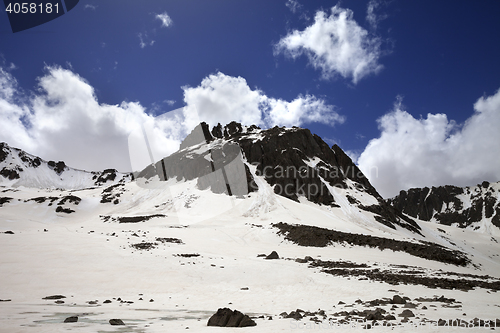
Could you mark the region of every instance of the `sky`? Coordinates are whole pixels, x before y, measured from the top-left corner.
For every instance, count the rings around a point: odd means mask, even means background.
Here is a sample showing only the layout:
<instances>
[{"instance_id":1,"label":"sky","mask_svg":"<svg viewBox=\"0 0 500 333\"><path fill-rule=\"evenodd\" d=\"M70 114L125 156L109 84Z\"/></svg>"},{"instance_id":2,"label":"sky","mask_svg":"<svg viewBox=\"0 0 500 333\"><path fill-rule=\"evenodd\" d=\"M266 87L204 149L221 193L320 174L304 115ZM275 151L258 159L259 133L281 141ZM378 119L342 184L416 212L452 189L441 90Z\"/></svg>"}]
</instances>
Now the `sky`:
<instances>
[{"instance_id":1,"label":"sky","mask_svg":"<svg viewBox=\"0 0 500 333\"><path fill-rule=\"evenodd\" d=\"M131 171L146 165L148 160L134 161L129 149L145 129L156 153L165 156L177 150L181 141L200 120L213 125L235 121L266 128L277 126L298 126L310 129L330 145L337 144L351 156L382 196L389 197L411 187L450 185L464 186L500 179L500 1L458 1L346 0L342 1L302 0L196 0L176 1L154 0L81 0L72 10L51 22L13 34L5 11L0 14L0 140L48 160L62 160L72 167L89 170L115 168L121 171Z\"/></svg>"}]
</instances>

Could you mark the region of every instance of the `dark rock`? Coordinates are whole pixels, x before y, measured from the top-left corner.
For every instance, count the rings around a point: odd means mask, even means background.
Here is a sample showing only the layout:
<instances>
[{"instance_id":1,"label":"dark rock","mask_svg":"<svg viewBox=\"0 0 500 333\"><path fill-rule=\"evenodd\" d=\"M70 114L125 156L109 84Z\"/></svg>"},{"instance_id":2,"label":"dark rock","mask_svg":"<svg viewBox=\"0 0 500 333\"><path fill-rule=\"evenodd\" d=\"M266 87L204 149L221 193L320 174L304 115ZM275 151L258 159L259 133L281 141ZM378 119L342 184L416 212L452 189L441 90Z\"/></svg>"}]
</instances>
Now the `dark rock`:
<instances>
[{"instance_id":1,"label":"dark rock","mask_svg":"<svg viewBox=\"0 0 500 333\"><path fill-rule=\"evenodd\" d=\"M65 302L61 300L57 300L53 303L58 304L64 304Z\"/></svg>"},{"instance_id":2,"label":"dark rock","mask_svg":"<svg viewBox=\"0 0 500 333\"><path fill-rule=\"evenodd\" d=\"M108 299L104 301L103 304L107 304L112 303L112 301Z\"/></svg>"},{"instance_id":3,"label":"dark rock","mask_svg":"<svg viewBox=\"0 0 500 333\"><path fill-rule=\"evenodd\" d=\"M17 167L14 169L10 169L6 167L1 170L0 171L0 175L10 180L19 179L20 179L20 174L18 173L23 171L23 169L19 167Z\"/></svg>"},{"instance_id":4,"label":"dark rock","mask_svg":"<svg viewBox=\"0 0 500 333\"><path fill-rule=\"evenodd\" d=\"M14 232L9 230L10 231L5 231L4 234L14 234Z\"/></svg>"},{"instance_id":5,"label":"dark rock","mask_svg":"<svg viewBox=\"0 0 500 333\"><path fill-rule=\"evenodd\" d=\"M114 326L121 325L125 325L125 323L120 319L110 319L109 322L109 324Z\"/></svg>"},{"instance_id":6,"label":"dark rock","mask_svg":"<svg viewBox=\"0 0 500 333\"><path fill-rule=\"evenodd\" d=\"M228 308L219 308L217 312L213 315L212 315L208 321L207 326L232 327L241 327L256 326L256 323L249 317L236 310L234 311Z\"/></svg>"},{"instance_id":7,"label":"dark rock","mask_svg":"<svg viewBox=\"0 0 500 333\"><path fill-rule=\"evenodd\" d=\"M164 238L158 237L157 236L156 241L164 243L168 243L183 244L182 240L177 238Z\"/></svg>"},{"instance_id":8,"label":"dark rock","mask_svg":"<svg viewBox=\"0 0 500 333\"><path fill-rule=\"evenodd\" d=\"M394 295L392 299L392 304L405 304L406 302L407 301L402 298L402 297L398 295Z\"/></svg>"},{"instance_id":9,"label":"dark rock","mask_svg":"<svg viewBox=\"0 0 500 333\"><path fill-rule=\"evenodd\" d=\"M67 317L64 321L64 323L71 323L78 322L78 316L69 316L71 317Z\"/></svg>"},{"instance_id":10,"label":"dark rock","mask_svg":"<svg viewBox=\"0 0 500 333\"><path fill-rule=\"evenodd\" d=\"M391 205L397 209L413 217L428 221L434 218L440 223L446 225L456 224L461 228L466 228L472 223L481 221L484 218L492 218L492 223L500 228L500 223L496 224L500 219L500 208L497 197L491 193L493 192L490 182L485 182L473 188L469 187L444 186L428 188L414 188L407 191L401 191L399 195L386 201ZM467 208L463 206L466 201L471 201Z\"/></svg>"},{"instance_id":11,"label":"dark rock","mask_svg":"<svg viewBox=\"0 0 500 333\"><path fill-rule=\"evenodd\" d=\"M62 173L66 168L66 166L64 162L62 161L57 162L57 163L53 161L50 161L47 163L50 168L56 172L56 174L61 175Z\"/></svg>"},{"instance_id":12,"label":"dark rock","mask_svg":"<svg viewBox=\"0 0 500 333\"><path fill-rule=\"evenodd\" d=\"M166 215L162 214L154 214L152 215L142 216L122 217L118 217L117 219L119 223L133 223L144 222L154 218L159 218L166 217Z\"/></svg>"},{"instance_id":13,"label":"dark rock","mask_svg":"<svg viewBox=\"0 0 500 333\"><path fill-rule=\"evenodd\" d=\"M383 318L386 320L396 320L396 317L393 315L388 315Z\"/></svg>"},{"instance_id":14,"label":"dark rock","mask_svg":"<svg viewBox=\"0 0 500 333\"><path fill-rule=\"evenodd\" d=\"M4 206L3 205L3 204L8 203L13 200L13 198L7 197L0 197L0 207Z\"/></svg>"},{"instance_id":15,"label":"dark rock","mask_svg":"<svg viewBox=\"0 0 500 333\"><path fill-rule=\"evenodd\" d=\"M47 296L41 299L46 300L55 300L62 299L66 298L66 296L60 295L53 295L51 296Z\"/></svg>"},{"instance_id":16,"label":"dark rock","mask_svg":"<svg viewBox=\"0 0 500 333\"><path fill-rule=\"evenodd\" d=\"M300 310L298 309L295 311L291 311L290 314L287 315L286 318L290 318L292 319L299 320L303 318L303 315L302 315Z\"/></svg>"},{"instance_id":17,"label":"dark rock","mask_svg":"<svg viewBox=\"0 0 500 333\"><path fill-rule=\"evenodd\" d=\"M60 206L57 206L56 211L55 209L56 213L64 213L69 214L75 212L74 210L68 208L64 208Z\"/></svg>"},{"instance_id":18,"label":"dark rock","mask_svg":"<svg viewBox=\"0 0 500 333\"><path fill-rule=\"evenodd\" d=\"M348 233L319 227L304 225L294 225L281 222L271 225L279 229L278 234L284 235L286 239L298 245L305 246L324 247L332 243L346 243L357 246L363 246L376 247L381 250L386 249L390 249L394 251L402 251L421 258L453 264L459 266L466 266L470 261L463 252L449 249L435 243L426 242L416 243L391 239L368 235Z\"/></svg>"},{"instance_id":19,"label":"dark rock","mask_svg":"<svg viewBox=\"0 0 500 333\"><path fill-rule=\"evenodd\" d=\"M265 259L278 259L280 258L276 251L272 251L269 255L267 255Z\"/></svg>"},{"instance_id":20,"label":"dark rock","mask_svg":"<svg viewBox=\"0 0 500 333\"><path fill-rule=\"evenodd\" d=\"M0 299L0 302L9 302L12 300L10 299Z\"/></svg>"},{"instance_id":21,"label":"dark rock","mask_svg":"<svg viewBox=\"0 0 500 333\"><path fill-rule=\"evenodd\" d=\"M402 313L399 314L399 317L413 317L415 316L411 310L405 309L407 310L403 310Z\"/></svg>"}]
</instances>

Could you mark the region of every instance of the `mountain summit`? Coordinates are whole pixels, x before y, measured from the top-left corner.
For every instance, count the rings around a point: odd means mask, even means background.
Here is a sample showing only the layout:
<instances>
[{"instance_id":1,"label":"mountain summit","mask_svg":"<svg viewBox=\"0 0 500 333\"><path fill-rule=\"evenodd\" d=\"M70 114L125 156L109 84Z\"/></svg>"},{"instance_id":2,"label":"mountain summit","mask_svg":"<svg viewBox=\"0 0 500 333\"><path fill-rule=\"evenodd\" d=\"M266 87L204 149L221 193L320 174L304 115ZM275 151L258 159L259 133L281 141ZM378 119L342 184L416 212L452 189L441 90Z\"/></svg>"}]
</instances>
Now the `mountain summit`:
<instances>
[{"instance_id":1,"label":"mountain summit","mask_svg":"<svg viewBox=\"0 0 500 333\"><path fill-rule=\"evenodd\" d=\"M209 188L216 193L225 193L229 195L242 195L258 190L260 178L264 180L276 194L298 202L303 198L314 203L340 209L351 218L361 220L371 219L393 229L399 226L418 234L420 229L417 223L386 203L365 176L338 145L330 147L318 136L311 133L308 129L277 127L262 129L255 125L245 126L234 121L224 126L219 124L210 130L206 123L201 123L189 134L181 145L180 150L148 167L138 174L139 178L149 179L155 176L164 181L172 178L188 180L197 179L197 186L202 189Z\"/></svg>"},{"instance_id":2,"label":"mountain summit","mask_svg":"<svg viewBox=\"0 0 500 333\"><path fill-rule=\"evenodd\" d=\"M69 167L62 161L46 161L36 156L30 154L20 149L11 147L6 143L2 142L0 145L0 185L5 185L15 187L23 186L37 188L58 188L62 189L73 190L114 184L120 181L127 181L132 179L132 174L121 173L114 169L107 169L103 171L96 171L90 172L76 169Z\"/></svg>"}]
</instances>

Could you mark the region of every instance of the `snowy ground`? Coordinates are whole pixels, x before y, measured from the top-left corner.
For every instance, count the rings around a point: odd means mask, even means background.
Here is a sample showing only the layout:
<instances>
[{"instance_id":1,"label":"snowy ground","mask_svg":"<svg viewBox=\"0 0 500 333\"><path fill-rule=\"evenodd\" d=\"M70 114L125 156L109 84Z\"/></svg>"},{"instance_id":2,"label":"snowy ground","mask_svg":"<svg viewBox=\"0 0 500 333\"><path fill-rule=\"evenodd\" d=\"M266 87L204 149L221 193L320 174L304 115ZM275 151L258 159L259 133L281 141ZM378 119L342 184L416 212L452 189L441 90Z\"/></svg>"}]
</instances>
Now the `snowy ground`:
<instances>
[{"instance_id":1,"label":"snowy ground","mask_svg":"<svg viewBox=\"0 0 500 333\"><path fill-rule=\"evenodd\" d=\"M412 238L411 232L400 230L395 231L372 221L367 212L347 211L345 207L331 209L306 202L298 203L274 195L269 187L259 183L260 191L243 198L233 198L195 189L193 181L181 185L164 188L143 188L132 182L115 190L121 192L119 204L100 203L102 188L70 192L19 188L15 190L0 187L0 196L14 198L0 209L0 300L0 332L175 332L179 331L242 332L343 331L348 327L329 325L339 320L333 314L337 312L368 309L362 302L401 295L410 298L418 307L409 309L417 315L411 321L478 318L488 320L500 317L500 294L492 290L478 288L468 291L429 288L421 285L392 285L381 282L329 275L294 259L309 256L315 259L364 263L383 269L397 265L419 266L431 275L439 270L500 278L500 240L498 236L421 222L427 240L451 246L447 238L458 248L469 254L476 266L458 267L414 257L406 253L337 244L322 248L299 246L285 240L270 224L280 222L311 225L342 231L403 240ZM239 328L215 328L206 326L209 317L223 306L256 317L257 327ZM24 200L39 197L62 197L70 194L83 198L79 206L68 202L63 206L76 211L70 214L54 212L57 205ZM311 313L323 309L328 317L317 325L307 317L299 321L279 316L283 312L290 313L298 308ZM374 327L379 332L419 330L425 332L464 331L463 328L435 327L431 325L410 328L406 325L397 327ZM118 217L145 216L163 214L140 223L118 223ZM430 298L442 296L457 299L453 304L439 302L415 302L415 298ZM398 318L392 324L401 323L402 306L391 310L392 304L379 306ZM141 243L156 243L155 247L148 250L135 248L130 245ZM281 259L269 260L257 256L277 251ZM111 326L107 321L113 318L121 318L126 326ZM181 239L183 244L157 241L157 237ZM78 323L63 323L64 319L72 315L80 316ZM59 302L41 299L52 295L65 295ZM362 324L349 328L360 332ZM469 331L487 330L475 328Z\"/></svg>"}]
</instances>

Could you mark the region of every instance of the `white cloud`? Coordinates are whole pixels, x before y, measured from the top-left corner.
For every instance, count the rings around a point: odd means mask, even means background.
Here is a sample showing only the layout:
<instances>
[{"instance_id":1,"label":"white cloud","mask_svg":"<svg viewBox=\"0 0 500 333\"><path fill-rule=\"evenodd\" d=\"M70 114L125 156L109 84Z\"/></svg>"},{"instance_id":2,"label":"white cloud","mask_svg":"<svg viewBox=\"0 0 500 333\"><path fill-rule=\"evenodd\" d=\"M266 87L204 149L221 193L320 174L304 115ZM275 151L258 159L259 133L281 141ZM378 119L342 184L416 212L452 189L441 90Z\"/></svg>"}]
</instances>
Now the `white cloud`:
<instances>
[{"instance_id":1,"label":"white cloud","mask_svg":"<svg viewBox=\"0 0 500 333\"><path fill-rule=\"evenodd\" d=\"M389 197L398 194L400 190L414 187L435 186L450 184L460 186L472 185L485 181L500 181L500 154L498 154L498 145L500 138L500 89L492 96L480 98L474 105L474 114L461 126L449 120L445 114L428 114L426 119L416 119L405 111L401 103L396 103L393 111L378 119L381 132L380 138L371 140L358 160L359 166L383 197Z\"/></svg>"},{"instance_id":2,"label":"white cloud","mask_svg":"<svg viewBox=\"0 0 500 333\"><path fill-rule=\"evenodd\" d=\"M155 18L161 20L162 22L162 27L168 27L172 25L173 23L173 22L169 15L165 12L164 13L155 15Z\"/></svg>"},{"instance_id":3,"label":"white cloud","mask_svg":"<svg viewBox=\"0 0 500 333\"><path fill-rule=\"evenodd\" d=\"M98 6L97 5L87 4L84 6L84 9L89 9L94 11L96 10Z\"/></svg>"},{"instance_id":4,"label":"white cloud","mask_svg":"<svg viewBox=\"0 0 500 333\"><path fill-rule=\"evenodd\" d=\"M289 0L286 2L286 6L294 13L295 13L303 6L296 0Z\"/></svg>"},{"instance_id":5,"label":"white cloud","mask_svg":"<svg viewBox=\"0 0 500 333\"><path fill-rule=\"evenodd\" d=\"M127 136L143 124L150 124L158 143L155 149L166 156L178 149L183 134L181 128L167 119L160 120L146 114L144 108L138 103L124 102L119 105L98 104L93 88L82 78L69 70L58 67L46 67L47 74L39 79L39 90L25 103L21 103L13 98L18 88L15 80L11 75L0 68L0 141L4 141L12 146L20 148L48 160L64 160L68 165L88 170L101 170L105 168L114 168L124 171L131 171L127 143Z\"/></svg>"},{"instance_id":6,"label":"white cloud","mask_svg":"<svg viewBox=\"0 0 500 333\"><path fill-rule=\"evenodd\" d=\"M336 113L333 106L328 105L322 100L313 96L299 96L291 102L270 98L260 91L250 89L245 79L219 73L208 76L196 87L183 87L186 107L154 117L139 102L123 102L118 105L100 104L95 95L94 88L84 79L70 70L57 67L47 67L45 75L39 78L39 88L27 98L19 98L20 90L14 77L0 65L0 140L48 160L63 160L70 166L87 170L102 170L106 168L115 168L122 171L136 171L150 163L149 155L137 150L135 146L142 147L144 128L155 159L167 156L177 150L182 139L202 120L214 125L219 122L225 124L233 120L266 127L277 125L298 125L310 122L319 122L333 124L342 122L343 118Z\"/></svg>"},{"instance_id":7,"label":"white cloud","mask_svg":"<svg viewBox=\"0 0 500 333\"><path fill-rule=\"evenodd\" d=\"M145 32L143 33L138 33L139 41L140 39L140 44L139 44L141 48L145 48L146 46L150 46L154 45L155 41L156 40L152 40L148 35L149 34Z\"/></svg>"},{"instance_id":8,"label":"white cloud","mask_svg":"<svg viewBox=\"0 0 500 333\"><path fill-rule=\"evenodd\" d=\"M379 37L372 36L355 21L351 10L334 6L329 17L324 11L317 11L314 23L303 31L294 30L278 42L275 46L275 54L284 53L294 59L303 55L307 56L310 64L315 68L321 70L323 79L329 79L337 75L347 78L352 78L352 82L356 83L367 75L378 73L384 67L378 63L381 54L380 48L381 42Z\"/></svg>"},{"instance_id":9,"label":"white cloud","mask_svg":"<svg viewBox=\"0 0 500 333\"><path fill-rule=\"evenodd\" d=\"M343 117L338 114L333 106L329 105L323 100L311 95L299 96L291 102L266 96L263 92L257 89L253 90L249 87L245 79L241 77L233 77L220 73L210 75L204 79L198 87L184 87L184 100L187 105L186 112L186 127L193 127L199 120L193 116L196 112L200 119L212 125L219 123L224 124L234 120L249 125L254 124L266 127L277 125L284 126L290 126L316 122L333 125L344 121Z\"/></svg>"}]
</instances>

